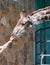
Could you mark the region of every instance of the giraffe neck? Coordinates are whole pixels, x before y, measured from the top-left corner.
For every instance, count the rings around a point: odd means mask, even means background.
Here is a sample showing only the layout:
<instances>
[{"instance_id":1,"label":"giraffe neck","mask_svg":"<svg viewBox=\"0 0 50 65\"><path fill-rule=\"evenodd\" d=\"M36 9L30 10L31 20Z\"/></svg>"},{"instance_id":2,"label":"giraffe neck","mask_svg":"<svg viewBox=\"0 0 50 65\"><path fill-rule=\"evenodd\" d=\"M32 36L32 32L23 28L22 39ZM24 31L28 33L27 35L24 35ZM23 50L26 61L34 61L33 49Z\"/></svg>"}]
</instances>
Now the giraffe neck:
<instances>
[{"instance_id":1,"label":"giraffe neck","mask_svg":"<svg viewBox=\"0 0 50 65\"><path fill-rule=\"evenodd\" d=\"M46 7L46 8L38 10L32 13L33 14L29 16L29 17L33 24L38 24L45 21L50 21L50 7Z\"/></svg>"}]
</instances>

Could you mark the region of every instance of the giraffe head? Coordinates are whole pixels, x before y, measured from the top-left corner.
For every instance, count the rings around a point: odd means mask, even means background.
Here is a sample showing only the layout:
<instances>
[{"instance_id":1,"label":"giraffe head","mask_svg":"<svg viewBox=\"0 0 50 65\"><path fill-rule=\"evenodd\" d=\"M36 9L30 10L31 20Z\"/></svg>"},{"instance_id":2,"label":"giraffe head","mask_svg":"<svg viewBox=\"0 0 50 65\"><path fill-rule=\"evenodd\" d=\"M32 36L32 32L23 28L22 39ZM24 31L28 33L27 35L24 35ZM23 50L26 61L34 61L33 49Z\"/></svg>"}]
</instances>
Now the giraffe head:
<instances>
[{"instance_id":1,"label":"giraffe head","mask_svg":"<svg viewBox=\"0 0 50 65\"><path fill-rule=\"evenodd\" d=\"M19 37L23 36L21 35L25 33L26 29L30 27L30 25L32 25L36 24L36 25L40 23L45 21L50 20L50 7L46 7L48 8L41 9L34 12L33 13L32 15L28 15L22 22L23 23L21 23L17 26L15 28L12 33L12 36ZM23 14L22 12L21 14ZM25 13L24 14L25 16ZM18 24L18 23L17 22L17 24Z\"/></svg>"},{"instance_id":2,"label":"giraffe head","mask_svg":"<svg viewBox=\"0 0 50 65\"><path fill-rule=\"evenodd\" d=\"M31 26L32 28L32 23L27 16L26 19L22 21L23 22L18 25L16 25L11 35L11 36L19 38L26 32L27 32L27 31ZM17 24L18 24L18 23L17 22Z\"/></svg>"}]
</instances>

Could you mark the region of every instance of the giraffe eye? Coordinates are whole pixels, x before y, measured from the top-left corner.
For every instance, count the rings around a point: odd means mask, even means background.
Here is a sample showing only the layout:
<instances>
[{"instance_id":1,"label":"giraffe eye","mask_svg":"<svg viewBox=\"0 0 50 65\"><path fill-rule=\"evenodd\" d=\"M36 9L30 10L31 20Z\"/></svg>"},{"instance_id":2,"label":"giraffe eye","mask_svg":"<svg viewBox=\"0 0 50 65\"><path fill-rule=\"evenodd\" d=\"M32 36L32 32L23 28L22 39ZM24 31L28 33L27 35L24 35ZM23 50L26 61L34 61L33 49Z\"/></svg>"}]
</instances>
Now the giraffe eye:
<instances>
[{"instance_id":1,"label":"giraffe eye","mask_svg":"<svg viewBox=\"0 0 50 65\"><path fill-rule=\"evenodd\" d=\"M23 25L21 26L25 25L25 23L20 23Z\"/></svg>"}]
</instances>

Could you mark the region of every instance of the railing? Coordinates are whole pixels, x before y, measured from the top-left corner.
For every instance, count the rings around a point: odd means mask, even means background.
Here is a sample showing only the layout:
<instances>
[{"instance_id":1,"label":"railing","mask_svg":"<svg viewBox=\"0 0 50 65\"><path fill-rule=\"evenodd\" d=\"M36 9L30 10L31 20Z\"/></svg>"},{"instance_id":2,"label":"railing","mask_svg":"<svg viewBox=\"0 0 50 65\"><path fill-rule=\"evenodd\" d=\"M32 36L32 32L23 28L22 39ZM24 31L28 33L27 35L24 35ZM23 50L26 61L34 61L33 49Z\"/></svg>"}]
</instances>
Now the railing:
<instances>
[{"instance_id":1,"label":"railing","mask_svg":"<svg viewBox=\"0 0 50 65\"><path fill-rule=\"evenodd\" d=\"M46 56L50 56L50 54L42 54L40 55L41 57L41 65L50 65L50 64L43 64L42 61L45 55Z\"/></svg>"}]
</instances>

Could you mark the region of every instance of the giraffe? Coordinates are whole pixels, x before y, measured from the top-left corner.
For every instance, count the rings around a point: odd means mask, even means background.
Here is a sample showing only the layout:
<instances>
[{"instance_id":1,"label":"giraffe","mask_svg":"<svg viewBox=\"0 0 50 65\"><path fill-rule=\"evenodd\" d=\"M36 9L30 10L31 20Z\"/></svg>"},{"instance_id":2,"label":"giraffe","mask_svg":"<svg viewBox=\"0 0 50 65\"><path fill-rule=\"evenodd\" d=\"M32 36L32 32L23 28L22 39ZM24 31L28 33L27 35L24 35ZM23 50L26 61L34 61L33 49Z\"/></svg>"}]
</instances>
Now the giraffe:
<instances>
[{"instance_id":1,"label":"giraffe","mask_svg":"<svg viewBox=\"0 0 50 65\"><path fill-rule=\"evenodd\" d=\"M50 21L50 6L43 8L38 10L31 13L25 17L23 17L20 21L22 22L18 22L14 29L13 30L13 31L10 37L10 40L4 44L5 45L0 46L0 53L2 53L8 46L15 38L20 38L21 37L23 33L25 33L27 28L30 27L34 26L32 25L37 25L43 22ZM19 24L19 25L18 26L18 24Z\"/></svg>"}]
</instances>

